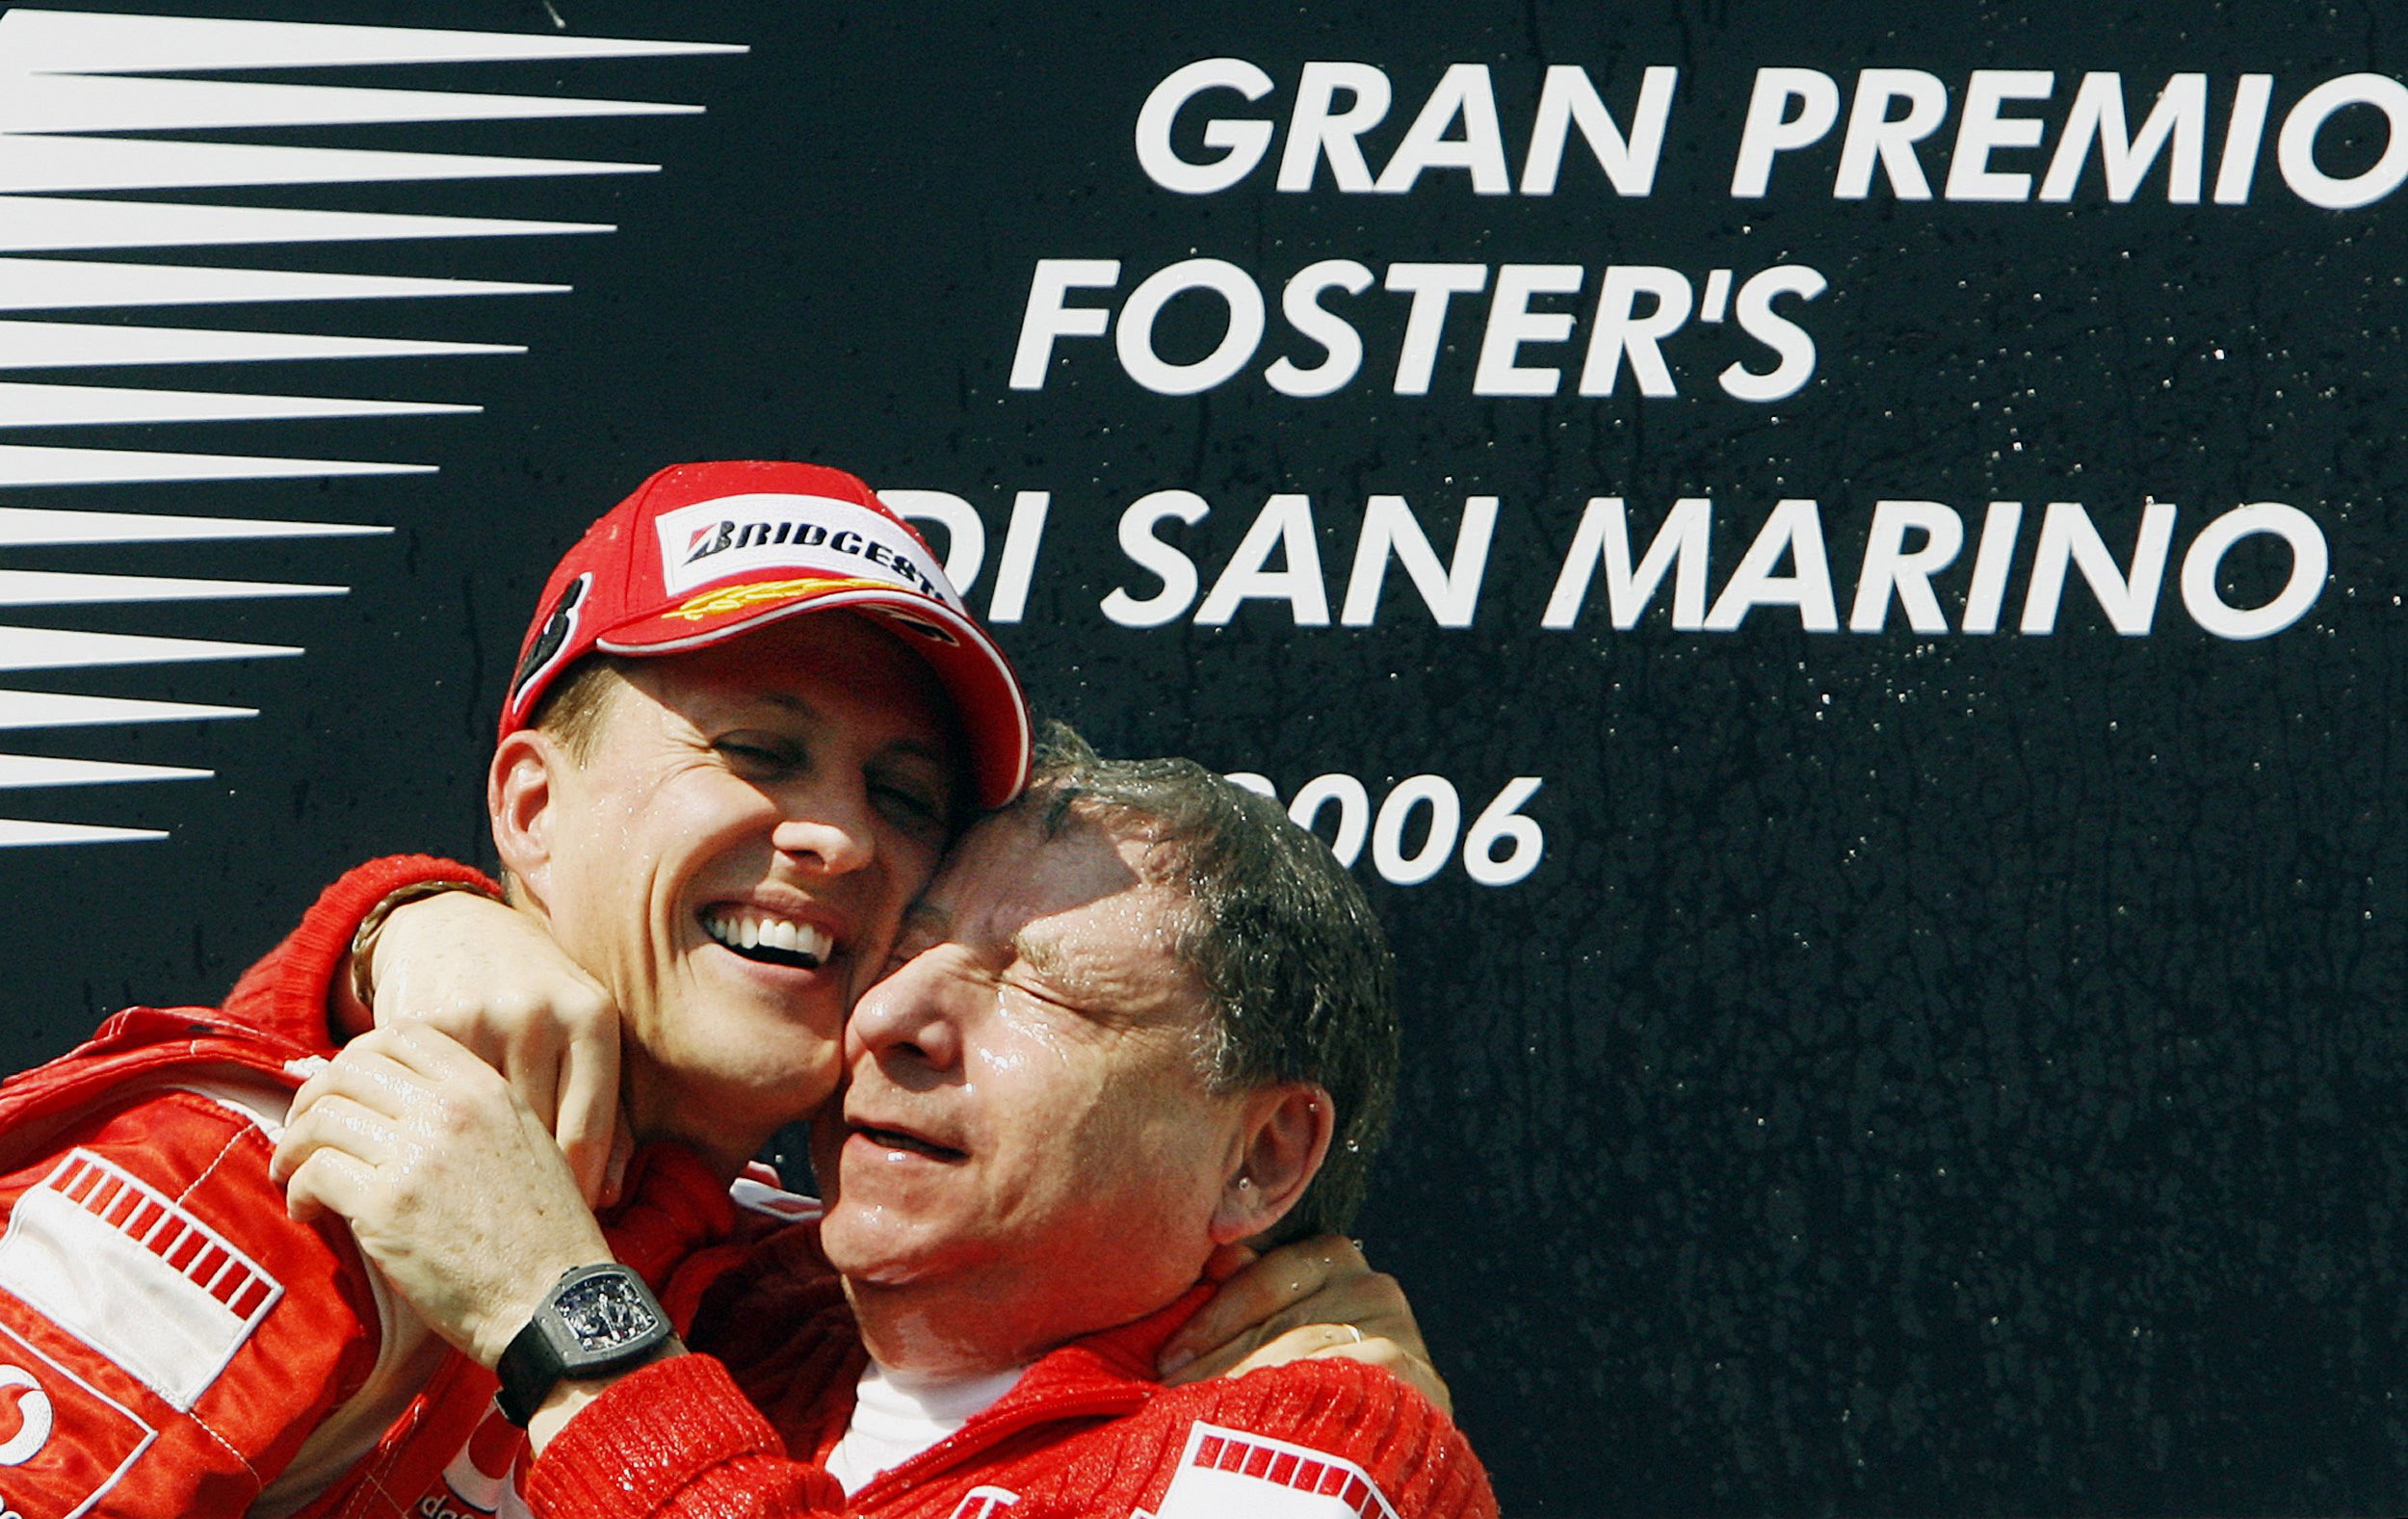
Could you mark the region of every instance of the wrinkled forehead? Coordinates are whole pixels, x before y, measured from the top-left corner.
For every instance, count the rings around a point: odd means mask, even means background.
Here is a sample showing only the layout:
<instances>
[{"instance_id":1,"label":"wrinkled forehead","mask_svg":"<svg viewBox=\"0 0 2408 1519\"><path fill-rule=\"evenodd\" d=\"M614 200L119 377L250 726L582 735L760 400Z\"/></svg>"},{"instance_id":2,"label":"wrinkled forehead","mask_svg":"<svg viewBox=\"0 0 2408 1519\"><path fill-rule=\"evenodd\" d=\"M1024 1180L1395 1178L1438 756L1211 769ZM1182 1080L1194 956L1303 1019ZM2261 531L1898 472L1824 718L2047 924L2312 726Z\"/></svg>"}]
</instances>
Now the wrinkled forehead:
<instances>
[{"instance_id":1,"label":"wrinkled forehead","mask_svg":"<svg viewBox=\"0 0 2408 1519\"><path fill-rule=\"evenodd\" d=\"M1075 957L1099 976L1122 960L1160 972L1175 966L1178 943L1191 904L1147 867L1147 841L1119 835L1093 819L1075 812L1049 826L1040 800L1028 800L980 821L957 844L913 915L925 932L994 951L1011 948L1057 965Z\"/></svg>"}]
</instances>

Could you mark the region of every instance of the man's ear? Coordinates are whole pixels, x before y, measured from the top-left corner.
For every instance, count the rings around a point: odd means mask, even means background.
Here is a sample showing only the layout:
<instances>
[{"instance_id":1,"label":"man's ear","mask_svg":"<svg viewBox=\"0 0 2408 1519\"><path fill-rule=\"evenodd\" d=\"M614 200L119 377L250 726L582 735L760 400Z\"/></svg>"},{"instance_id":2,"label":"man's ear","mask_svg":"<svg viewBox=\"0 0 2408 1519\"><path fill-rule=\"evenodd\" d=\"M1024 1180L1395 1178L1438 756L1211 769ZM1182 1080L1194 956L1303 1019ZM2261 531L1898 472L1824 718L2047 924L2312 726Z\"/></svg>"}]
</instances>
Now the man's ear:
<instances>
[{"instance_id":1,"label":"man's ear","mask_svg":"<svg viewBox=\"0 0 2408 1519\"><path fill-rule=\"evenodd\" d=\"M524 885L539 904L548 898L544 877L552 858L551 827L556 785L570 761L552 735L537 729L519 729L505 737L497 747L488 773L487 804L492 836L503 869Z\"/></svg>"},{"instance_id":2,"label":"man's ear","mask_svg":"<svg viewBox=\"0 0 2408 1519\"><path fill-rule=\"evenodd\" d=\"M1335 1108L1324 1088L1310 1083L1283 1083L1252 1090L1242 1098L1243 1122L1213 1222L1212 1237L1217 1245L1247 1240L1269 1230L1293 1208L1322 1165L1334 1136Z\"/></svg>"}]
</instances>

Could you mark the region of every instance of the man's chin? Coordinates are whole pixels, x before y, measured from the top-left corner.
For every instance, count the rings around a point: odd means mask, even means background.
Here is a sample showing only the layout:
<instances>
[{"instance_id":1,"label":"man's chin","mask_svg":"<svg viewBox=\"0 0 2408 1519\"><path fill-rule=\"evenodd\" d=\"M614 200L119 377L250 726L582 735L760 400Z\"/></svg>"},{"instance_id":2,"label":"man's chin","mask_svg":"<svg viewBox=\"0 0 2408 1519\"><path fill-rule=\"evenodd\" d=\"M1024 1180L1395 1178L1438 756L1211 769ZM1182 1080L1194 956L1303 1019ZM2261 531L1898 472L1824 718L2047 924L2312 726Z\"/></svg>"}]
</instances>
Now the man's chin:
<instances>
[{"instance_id":1,"label":"man's chin","mask_svg":"<svg viewBox=\"0 0 2408 1519\"><path fill-rule=\"evenodd\" d=\"M890 1209L850 1206L841 1197L831 1202L821 1223L821 1246L829 1263L849 1280L869 1288L895 1289L914 1286L947 1274L953 1253L934 1233L896 1218Z\"/></svg>"},{"instance_id":2,"label":"man's chin","mask_svg":"<svg viewBox=\"0 0 2408 1519\"><path fill-rule=\"evenodd\" d=\"M841 1045L844 1021L851 1004L850 959L842 956L828 966L807 969L748 958L708 939L686 957L667 995L688 1013L690 1026L730 1040L748 1034L757 1036L809 1036L837 1050Z\"/></svg>"}]
</instances>

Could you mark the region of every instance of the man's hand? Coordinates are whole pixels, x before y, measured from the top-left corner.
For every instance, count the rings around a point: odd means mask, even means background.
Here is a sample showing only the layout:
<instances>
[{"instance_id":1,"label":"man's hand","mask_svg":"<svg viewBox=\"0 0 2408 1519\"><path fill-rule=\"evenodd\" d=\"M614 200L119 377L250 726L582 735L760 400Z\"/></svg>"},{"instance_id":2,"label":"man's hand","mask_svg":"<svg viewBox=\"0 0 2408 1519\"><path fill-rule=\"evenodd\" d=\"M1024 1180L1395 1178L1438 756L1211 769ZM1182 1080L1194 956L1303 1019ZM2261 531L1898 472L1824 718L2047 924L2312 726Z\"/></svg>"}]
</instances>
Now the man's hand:
<instances>
[{"instance_id":1,"label":"man's hand","mask_svg":"<svg viewBox=\"0 0 2408 1519\"><path fill-rule=\"evenodd\" d=\"M1393 1277L1373 1271L1358 1247L1343 1238L1327 1235L1276 1248L1259 1258L1242 1246L1224 1246L1206 1269L1220 1284L1217 1294L1165 1347L1158 1364L1165 1382L1174 1385L1218 1375L1232 1375L1305 1358L1347 1357L1381 1367L1410 1384L1443 1411L1452 1413L1452 1396L1430 1360L1403 1291Z\"/></svg>"},{"instance_id":2,"label":"man's hand","mask_svg":"<svg viewBox=\"0 0 2408 1519\"><path fill-rule=\"evenodd\" d=\"M371 1012L378 1028L421 1022L438 1028L502 1075L559 1142L588 1204L601 1207L616 1200L632 1143L619 1120L619 1012L605 990L569 958L536 919L474 892L449 891L401 904L375 932L363 982L374 990Z\"/></svg>"},{"instance_id":3,"label":"man's hand","mask_svg":"<svg viewBox=\"0 0 2408 1519\"><path fill-rule=\"evenodd\" d=\"M305 1221L327 1210L349 1219L357 1244L438 1334L489 1368L564 1270L613 1259L604 1238L548 1131L508 1083L469 1050L435 1028L413 1023L365 1034L300 1089L272 1165L271 1176L285 1186L291 1215Z\"/></svg>"}]
</instances>

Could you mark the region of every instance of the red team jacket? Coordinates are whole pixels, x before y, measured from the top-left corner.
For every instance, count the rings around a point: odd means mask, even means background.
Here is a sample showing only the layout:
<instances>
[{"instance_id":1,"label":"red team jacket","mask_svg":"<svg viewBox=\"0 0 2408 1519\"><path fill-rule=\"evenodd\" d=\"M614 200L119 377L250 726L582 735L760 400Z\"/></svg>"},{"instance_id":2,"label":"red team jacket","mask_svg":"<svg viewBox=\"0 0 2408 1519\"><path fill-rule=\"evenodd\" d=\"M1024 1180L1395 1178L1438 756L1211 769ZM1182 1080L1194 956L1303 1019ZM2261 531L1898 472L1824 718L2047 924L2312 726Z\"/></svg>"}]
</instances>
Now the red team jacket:
<instances>
[{"instance_id":1,"label":"red team jacket","mask_svg":"<svg viewBox=\"0 0 2408 1519\"><path fill-rule=\"evenodd\" d=\"M864 1356L837 1278L818 1250L814 1224L784 1231L714 1284L693 1327L696 1341L720 1351L661 1362L617 1382L574 1418L534 1464L527 1488L536 1512L553 1519L773 1519L858 1514L873 1519L1494 1519L1497 1509L1484 1472L1458 1429L1421 1396L1389 1375L1350 1360L1315 1360L1166 1390L1152 1378L1156 1352L1210 1295L1201 1287L1149 1318L1063 1346L1038 1360L1002 1400L940 1444L877 1477L850 1499L820 1465L846 1430Z\"/></svg>"},{"instance_id":2,"label":"red team jacket","mask_svg":"<svg viewBox=\"0 0 2408 1519\"><path fill-rule=\"evenodd\" d=\"M0 1087L0 1512L35 1519L258 1514L274 1519L457 1519L524 1510L513 1481L524 1439L491 1408L492 1376L398 1314L336 1220L295 1224L266 1169L285 1103L327 1048L326 990L360 920L398 884L484 877L455 863L413 856L371 862L329 886L291 938L244 977L222 1010L127 1008L79 1050ZM592 1514L860 1514L935 1519L1087 1515L1155 1519L1494 1515L1485 1477L1453 1425L1399 1381L1349 1361L1315 1362L1169 1391L1149 1381L1153 1352L1202 1300L1200 1292L1149 1320L1056 1350L969 1427L846 1500L823 1470L783 1458L786 1448L820 1458L843 1432L864 1356L812 1225L772 1232L796 1200L777 1194L743 1216L699 1160L663 1146L641 1154L609 1232L618 1257L644 1271L694 1346L727 1357L686 1356L631 1376L578 1417L528 1477L536 1511L563 1518Z\"/></svg>"},{"instance_id":3,"label":"red team jacket","mask_svg":"<svg viewBox=\"0 0 2408 1519\"><path fill-rule=\"evenodd\" d=\"M330 1050L325 1011L327 983L358 922L395 885L423 878L483 878L448 862L406 857L363 867L330 887L295 935L246 977L223 1009L130 1008L70 1055L0 1085L0 1511L29 1519L302 1514L312 1519L440 1519L496 1509L524 1438L490 1410L493 1378L397 1311L337 1220L293 1222L267 1167L289 1095ZM730 1248L701 1248L737 1233L734 1208L715 1174L684 1150L648 1150L612 1234L621 1257L651 1274L671 1313L690 1312Z\"/></svg>"}]
</instances>

